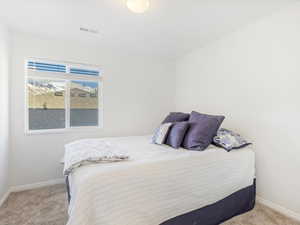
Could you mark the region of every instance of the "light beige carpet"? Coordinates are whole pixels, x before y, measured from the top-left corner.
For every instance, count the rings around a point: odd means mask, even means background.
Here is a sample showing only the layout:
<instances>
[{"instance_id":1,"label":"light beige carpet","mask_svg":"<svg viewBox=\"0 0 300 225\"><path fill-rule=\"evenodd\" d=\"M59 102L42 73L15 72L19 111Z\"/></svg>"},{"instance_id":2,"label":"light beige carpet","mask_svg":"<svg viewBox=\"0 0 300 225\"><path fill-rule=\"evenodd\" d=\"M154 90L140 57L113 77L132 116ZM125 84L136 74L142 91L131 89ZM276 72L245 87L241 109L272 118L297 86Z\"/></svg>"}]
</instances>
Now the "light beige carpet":
<instances>
[{"instance_id":1,"label":"light beige carpet","mask_svg":"<svg viewBox=\"0 0 300 225\"><path fill-rule=\"evenodd\" d=\"M65 225L67 220L67 205L66 194L64 185L55 185L47 187L26 191L11 194L3 206L0 207L0 225ZM222 225L300 225L300 223L286 217L260 204L257 204L254 210L245 214L231 219Z\"/></svg>"}]
</instances>

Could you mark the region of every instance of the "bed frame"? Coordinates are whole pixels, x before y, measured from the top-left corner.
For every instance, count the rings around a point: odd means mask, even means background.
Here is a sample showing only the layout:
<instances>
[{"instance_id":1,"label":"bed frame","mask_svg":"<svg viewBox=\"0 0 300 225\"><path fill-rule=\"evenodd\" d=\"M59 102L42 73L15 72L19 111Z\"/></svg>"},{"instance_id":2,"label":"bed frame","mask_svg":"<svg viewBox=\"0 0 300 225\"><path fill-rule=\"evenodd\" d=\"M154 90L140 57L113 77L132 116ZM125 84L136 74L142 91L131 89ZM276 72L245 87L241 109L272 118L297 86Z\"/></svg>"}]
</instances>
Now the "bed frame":
<instances>
[{"instance_id":1,"label":"bed frame","mask_svg":"<svg viewBox=\"0 0 300 225\"><path fill-rule=\"evenodd\" d=\"M217 225L233 217L244 213L249 211L253 209L255 205L256 189L256 180L254 180L252 185L240 190L221 200L215 203L182 215L175 217L164 222L159 225ZM68 177L66 178L68 201L71 199L70 192Z\"/></svg>"},{"instance_id":2,"label":"bed frame","mask_svg":"<svg viewBox=\"0 0 300 225\"><path fill-rule=\"evenodd\" d=\"M240 190L225 198L213 204L188 213L171 219L159 225L217 225L233 217L244 213L253 209L255 205L256 187L256 182L254 179L253 185Z\"/></svg>"}]
</instances>

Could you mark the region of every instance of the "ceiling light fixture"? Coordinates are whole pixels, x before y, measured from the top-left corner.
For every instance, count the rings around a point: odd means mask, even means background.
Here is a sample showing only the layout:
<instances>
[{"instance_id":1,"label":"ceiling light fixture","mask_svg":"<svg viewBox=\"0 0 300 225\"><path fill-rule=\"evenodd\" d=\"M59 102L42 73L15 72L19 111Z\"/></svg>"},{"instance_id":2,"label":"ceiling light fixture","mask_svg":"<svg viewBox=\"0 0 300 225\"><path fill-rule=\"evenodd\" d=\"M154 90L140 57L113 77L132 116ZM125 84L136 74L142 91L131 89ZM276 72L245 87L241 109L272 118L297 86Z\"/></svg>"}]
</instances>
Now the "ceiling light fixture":
<instances>
[{"instance_id":1,"label":"ceiling light fixture","mask_svg":"<svg viewBox=\"0 0 300 225\"><path fill-rule=\"evenodd\" d=\"M127 0L126 2L127 6L132 12L137 13L143 13L148 10L148 9L150 5L150 4L149 0Z\"/></svg>"}]
</instances>

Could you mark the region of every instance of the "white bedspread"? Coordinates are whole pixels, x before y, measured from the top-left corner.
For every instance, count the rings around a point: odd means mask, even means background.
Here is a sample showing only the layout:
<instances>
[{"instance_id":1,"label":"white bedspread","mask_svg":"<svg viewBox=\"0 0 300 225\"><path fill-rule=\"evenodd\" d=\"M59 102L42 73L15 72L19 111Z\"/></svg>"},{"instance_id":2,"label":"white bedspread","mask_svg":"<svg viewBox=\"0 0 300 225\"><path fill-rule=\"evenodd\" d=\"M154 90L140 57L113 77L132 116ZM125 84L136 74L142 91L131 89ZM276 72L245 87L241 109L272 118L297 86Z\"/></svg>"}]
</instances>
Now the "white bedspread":
<instances>
[{"instance_id":1,"label":"white bedspread","mask_svg":"<svg viewBox=\"0 0 300 225\"><path fill-rule=\"evenodd\" d=\"M110 143L109 141L105 141L100 139L82 139L65 145L64 164L64 175L68 175L76 168L89 163L95 163L114 162L121 161L129 159L128 153L123 150L122 147L115 143Z\"/></svg>"},{"instance_id":2,"label":"white bedspread","mask_svg":"<svg viewBox=\"0 0 300 225\"><path fill-rule=\"evenodd\" d=\"M150 144L150 136L137 137L115 138L104 139L119 144L130 153L130 161L105 164L89 165L75 169L70 176L71 200L69 208L69 220L67 225L157 225L169 219L216 202L243 188L252 185L255 174L255 161L254 153L249 147L235 151L227 152L223 149L211 146L206 151L200 152L196 151L176 150L169 147Z\"/></svg>"}]
</instances>

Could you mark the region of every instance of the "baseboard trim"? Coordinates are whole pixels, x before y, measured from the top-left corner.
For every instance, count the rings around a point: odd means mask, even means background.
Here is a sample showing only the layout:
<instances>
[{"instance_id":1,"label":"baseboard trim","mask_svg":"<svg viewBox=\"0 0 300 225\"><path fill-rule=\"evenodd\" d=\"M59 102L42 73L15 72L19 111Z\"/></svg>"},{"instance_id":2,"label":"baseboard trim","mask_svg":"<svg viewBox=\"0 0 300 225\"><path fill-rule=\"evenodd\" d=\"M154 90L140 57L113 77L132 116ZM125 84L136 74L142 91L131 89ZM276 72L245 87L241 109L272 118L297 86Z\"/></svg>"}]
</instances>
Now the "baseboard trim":
<instances>
[{"instance_id":1,"label":"baseboard trim","mask_svg":"<svg viewBox=\"0 0 300 225\"><path fill-rule=\"evenodd\" d=\"M0 200L0 206L2 206L4 202L5 202L8 197L10 193L10 190L8 190L3 196Z\"/></svg>"},{"instance_id":2,"label":"baseboard trim","mask_svg":"<svg viewBox=\"0 0 300 225\"><path fill-rule=\"evenodd\" d=\"M46 181L31 184L21 185L13 186L9 188L10 193L14 192L18 192L27 190L34 189L47 186L58 184L61 184L65 182L63 178L59 179L57 179Z\"/></svg>"},{"instance_id":3,"label":"baseboard trim","mask_svg":"<svg viewBox=\"0 0 300 225\"><path fill-rule=\"evenodd\" d=\"M257 196L256 199L258 202L269 207L270 208L283 214L300 222L300 214L293 211L289 209L283 207L271 201L265 199L259 196Z\"/></svg>"}]
</instances>

